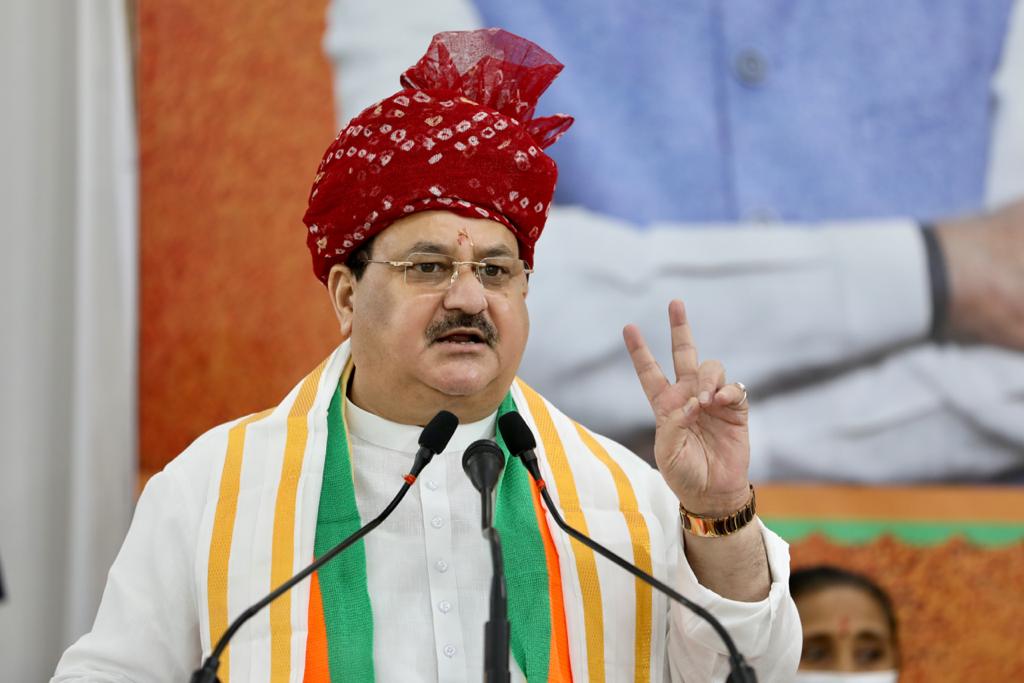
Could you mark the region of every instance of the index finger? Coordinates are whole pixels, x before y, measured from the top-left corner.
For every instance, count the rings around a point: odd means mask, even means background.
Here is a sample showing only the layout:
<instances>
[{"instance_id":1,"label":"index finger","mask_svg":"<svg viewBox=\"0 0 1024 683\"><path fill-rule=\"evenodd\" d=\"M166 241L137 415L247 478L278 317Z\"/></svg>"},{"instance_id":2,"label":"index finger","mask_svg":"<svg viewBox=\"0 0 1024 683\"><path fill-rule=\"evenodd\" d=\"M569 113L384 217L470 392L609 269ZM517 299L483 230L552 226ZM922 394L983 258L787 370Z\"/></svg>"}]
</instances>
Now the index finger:
<instances>
[{"instance_id":1,"label":"index finger","mask_svg":"<svg viewBox=\"0 0 1024 683\"><path fill-rule=\"evenodd\" d=\"M669 302L669 314L673 363L677 382L683 380L690 382L695 382L699 366L698 359L698 353L689 324L684 304L681 300L676 299Z\"/></svg>"},{"instance_id":2,"label":"index finger","mask_svg":"<svg viewBox=\"0 0 1024 683\"><path fill-rule=\"evenodd\" d=\"M632 361L638 378L649 402L653 405L655 398L667 387L669 383L638 329L635 325L627 325L623 330L623 338Z\"/></svg>"}]
</instances>

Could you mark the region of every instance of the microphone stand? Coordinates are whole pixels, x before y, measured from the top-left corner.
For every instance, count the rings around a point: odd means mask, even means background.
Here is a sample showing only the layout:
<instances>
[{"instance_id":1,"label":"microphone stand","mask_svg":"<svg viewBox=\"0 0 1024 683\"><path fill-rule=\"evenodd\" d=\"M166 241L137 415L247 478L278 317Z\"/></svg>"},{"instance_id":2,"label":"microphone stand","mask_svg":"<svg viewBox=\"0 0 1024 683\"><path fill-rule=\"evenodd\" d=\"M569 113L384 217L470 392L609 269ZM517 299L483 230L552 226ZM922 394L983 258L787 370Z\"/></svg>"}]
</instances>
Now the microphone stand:
<instances>
[{"instance_id":1,"label":"microphone stand","mask_svg":"<svg viewBox=\"0 0 1024 683\"><path fill-rule=\"evenodd\" d=\"M685 597L670 587L567 524L560 514L547 489L538 464L532 434L520 415L514 411L502 416L499 425L506 443L522 463L536 483L547 508L558 526L570 536L690 610L706 621L719 636L728 650L731 670L726 683L757 683L756 673L745 660L729 634L717 619L704 608Z\"/></svg>"},{"instance_id":2,"label":"microphone stand","mask_svg":"<svg viewBox=\"0 0 1024 683\"><path fill-rule=\"evenodd\" d=\"M467 448L463 457L463 467L473 484L481 494L481 506L483 535L489 541L492 563L492 576L489 605L489 618L484 627L484 683L508 683L510 679L509 663L510 645L510 627L507 611L507 594L500 537L492 522L493 504L492 494L504 464L504 455L495 442L486 439L476 441Z\"/></svg>"},{"instance_id":3,"label":"microphone stand","mask_svg":"<svg viewBox=\"0 0 1024 683\"><path fill-rule=\"evenodd\" d=\"M510 680L509 659L510 626L507 613L507 595L500 539L497 529L492 526L483 531L489 542L491 553L493 572L490 593L490 615L484 630L484 681L488 683L497 682L506 683Z\"/></svg>"}]
</instances>

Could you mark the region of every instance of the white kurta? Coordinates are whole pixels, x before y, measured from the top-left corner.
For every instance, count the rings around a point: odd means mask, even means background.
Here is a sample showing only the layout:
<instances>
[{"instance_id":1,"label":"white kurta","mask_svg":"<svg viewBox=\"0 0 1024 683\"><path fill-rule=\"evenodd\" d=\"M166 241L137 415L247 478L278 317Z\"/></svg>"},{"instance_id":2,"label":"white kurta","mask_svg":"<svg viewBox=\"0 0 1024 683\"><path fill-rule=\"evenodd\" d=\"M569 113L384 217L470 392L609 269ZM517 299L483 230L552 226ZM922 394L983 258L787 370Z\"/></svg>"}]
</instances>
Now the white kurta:
<instances>
[{"instance_id":1,"label":"white kurta","mask_svg":"<svg viewBox=\"0 0 1024 683\"><path fill-rule=\"evenodd\" d=\"M378 681L473 681L481 678L483 625L487 618L491 564L480 531L479 496L461 470L461 453L472 440L494 436L494 416L481 422L460 426L445 452L436 457L392 517L365 539L368 585L374 620L374 663ZM205 633L207 598L205 548L209 547L211 492L218 489L217 476L232 424L208 432L150 482L142 495L128 537L112 569L94 628L64 654L53 681L184 681L199 664L211 637ZM645 509L652 498L651 550L655 573L719 616L763 681L787 680L796 669L800 648L800 623L788 591L788 547L766 528L763 533L773 580L769 597L753 604L725 600L699 585L685 561L679 528L659 476L618 445L600 437L603 446L629 470ZM411 463L420 429L391 423L348 404L347 411L358 508L364 522L376 515L394 495ZM728 670L721 642L703 622L656 596L654 621L665 629L652 640L652 680L724 681ZM257 511L236 528L232 555L246 560L232 563L229 612L233 616L259 598L265 580L251 580L267 569L249 547L262 542L247 530L267 528ZM268 680L265 642L269 623L264 613L241 629L232 645L231 681ZM270 456L285 440L269 417L264 431L249 431L246 457L258 465L252 473L280 471ZM310 556L319 490L299 484L298 559ZM611 663L622 647L632 652L632 614L605 620L606 653ZM326 366L310 415L324 416L344 360L345 346ZM606 561L597 559L608 609L613 616L618 584L630 588L632 580ZM240 510L270 490L259 477L243 471L238 505ZM323 433L313 428L309 440L309 482L320 482L322 470ZM293 592L292 624L304 624L309 594L307 581ZM293 681L301 681L305 633L296 631L291 657ZM580 650L580 636L574 637L572 613L579 612L571 591L565 593L571 650ZM594 522L601 519L599 509L591 519L591 534L613 542L619 533ZM599 473L576 473L581 485L595 486ZM571 586L572 570L562 559L563 584ZM276 411L286 412L298 389ZM584 681L575 668L586 657L574 657L574 675ZM513 680L524 680L513 661ZM608 680L619 680L610 664Z\"/></svg>"}]
</instances>

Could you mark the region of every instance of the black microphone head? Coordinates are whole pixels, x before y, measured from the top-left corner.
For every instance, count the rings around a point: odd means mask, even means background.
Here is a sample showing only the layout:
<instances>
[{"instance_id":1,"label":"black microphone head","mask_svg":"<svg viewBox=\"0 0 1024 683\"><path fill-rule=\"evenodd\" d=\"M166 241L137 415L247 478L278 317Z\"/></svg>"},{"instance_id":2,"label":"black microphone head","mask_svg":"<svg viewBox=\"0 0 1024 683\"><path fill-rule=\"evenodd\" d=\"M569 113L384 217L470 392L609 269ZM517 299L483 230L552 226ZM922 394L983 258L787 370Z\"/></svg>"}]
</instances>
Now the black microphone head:
<instances>
[{"instance_id":1,"label":"black microphone head","mask_svg":"<svg viewBox=\"0 0 1024 683\"><path fill-rule=\"evenodd\" d=\"M531 430L518 412L514 411L503 414L498 420L498 428L510 453L517 456L525 452L536 448L536 442Z\"/></svg>"},{"instance_id":2,"label":"black microphone head","mask_svg":"<svg viewBox=\"0 0 1024 683\"><path fill-rule=\"evenodd\" d=\"M504 455L499 446L493 441L489 439L482 439L474 442L466 448L462 460L464 470L477 490L483 493L492 491L504 466Z\"/></svg>"},{"instance_id":3,"label":"black microphone head","mask_svg":"<svg viewBox=\"0 0 1024 683\"><path fill-rule=\"evenodd\" d=\"M458 425L458 418L452 413L442 409L430 421L422 431L418 441L419 445L434 454L441 453L448 444Z\"/></svg>"}]
</instances>

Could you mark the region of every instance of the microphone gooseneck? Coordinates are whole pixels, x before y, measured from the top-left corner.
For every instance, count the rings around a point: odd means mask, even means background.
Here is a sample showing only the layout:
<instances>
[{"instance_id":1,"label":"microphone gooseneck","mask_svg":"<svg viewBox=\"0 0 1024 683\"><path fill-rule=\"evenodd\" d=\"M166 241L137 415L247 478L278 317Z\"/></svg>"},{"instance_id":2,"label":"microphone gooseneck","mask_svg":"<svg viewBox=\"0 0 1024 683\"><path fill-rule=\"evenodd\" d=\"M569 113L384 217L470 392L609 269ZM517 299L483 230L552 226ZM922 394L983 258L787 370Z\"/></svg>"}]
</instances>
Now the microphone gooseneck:
<instances>
[{"instance_id":1,"label":"microphone gooseneck","mask_svg":"<svg viewBox=\"0 0 1024 683\"><path fill-rule=\"evenodd\" d=\"M472 483L481 495L483 533L489 542L493 570L490 595L490 614L484 630L484 682L489 683L506 683L510 680L509 657L510 626L507 613L507 595L499 531L493 527L493 493L504 465L504 454L493 440L483 439L474 442L467 447L462 460L464 470Z\"/></svg>"},{"instance_id":2,"label":"microphone gooseneck","mask_svg":"<svg viewBox=\"0 0 1024 683\"><path fill-rule=\"evenodd\" d=\"M425 427L419 438L420 447L417 452L410 472L403 477L404 482L396 495L379 515L325 553L319 558L279 586L258 602L247 609L230 624L200 668L191 675L190 683L219 683L217 676L220 658L234 634L251 618L272 602L381 524L394 510L404 497L422 470L436 454L442 452L457 428L458 418L448 411L440 411Z\"/></svg>"},{"instance_id":3,"label":"microphone gooseneck","mask_svg":"<svg viewBox=\"0 0 1024 683\"><path fill-rule=\"evenodd\" d=\"M510 453L519 459L535 481L547 508L558 526L570 536L645 582L707 621L723 641L729 653L731 672L726 683L756 683L756 673L746 662L729 634L716 617L702 607L569 525L564 521L551 498L540 472L535 451L536 441L526 422L517 411L503 414L498 421L499 430Z\"/></svg>"}]
</instances>

